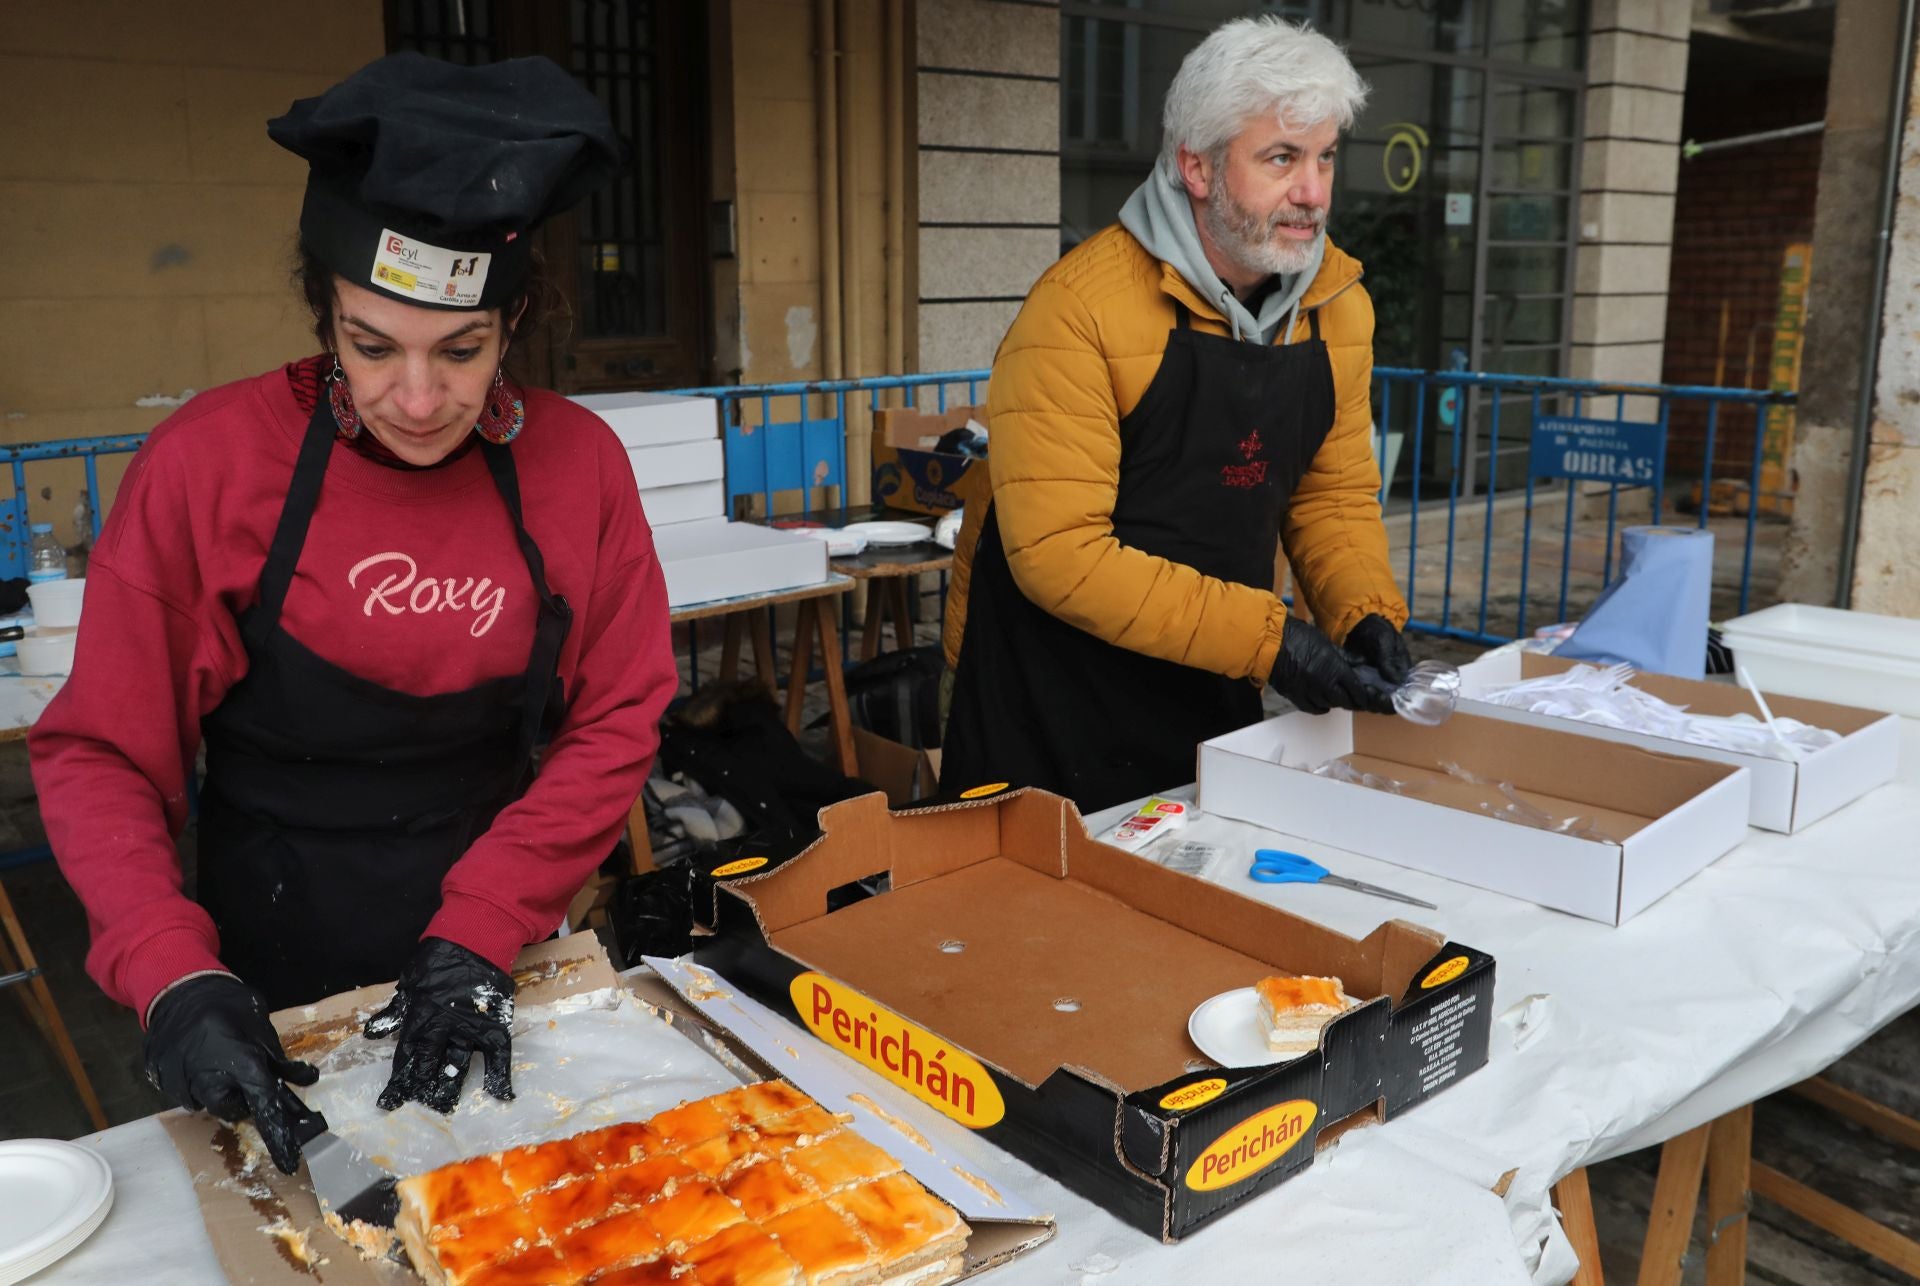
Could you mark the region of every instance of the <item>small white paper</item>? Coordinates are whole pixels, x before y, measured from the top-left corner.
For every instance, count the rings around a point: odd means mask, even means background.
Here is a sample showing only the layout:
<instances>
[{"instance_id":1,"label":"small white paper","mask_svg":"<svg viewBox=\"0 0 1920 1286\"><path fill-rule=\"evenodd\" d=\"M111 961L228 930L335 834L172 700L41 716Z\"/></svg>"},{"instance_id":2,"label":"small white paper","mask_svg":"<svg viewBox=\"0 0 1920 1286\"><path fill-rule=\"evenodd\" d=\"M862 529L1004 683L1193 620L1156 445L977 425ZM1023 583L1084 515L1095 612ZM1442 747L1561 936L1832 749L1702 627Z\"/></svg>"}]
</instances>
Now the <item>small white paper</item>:
<instances>
[{"instance_id":1,"label":"small white paper","mask_svg":"<svg viewBox=\"0 0 1920 1286\"><path fill-rule=\"evenodd\" d=\"M1469 193L1450 192L1445 196L1444 209L1444 221L1447 226L1471 226L1473 219L1473 210L1474 196Z\"/></svg>"},{"instance_id":2,"label":"small white paper","mask_svg":"<svg viewBox=\"0 0 1920 1286\"><path fill-rule=\"evenodd\" d=\"M445 249L383 228L370 277L372 285L409 300L461 307L478 307L490 268L491 254Z\"/></svg>"}]
</instances>

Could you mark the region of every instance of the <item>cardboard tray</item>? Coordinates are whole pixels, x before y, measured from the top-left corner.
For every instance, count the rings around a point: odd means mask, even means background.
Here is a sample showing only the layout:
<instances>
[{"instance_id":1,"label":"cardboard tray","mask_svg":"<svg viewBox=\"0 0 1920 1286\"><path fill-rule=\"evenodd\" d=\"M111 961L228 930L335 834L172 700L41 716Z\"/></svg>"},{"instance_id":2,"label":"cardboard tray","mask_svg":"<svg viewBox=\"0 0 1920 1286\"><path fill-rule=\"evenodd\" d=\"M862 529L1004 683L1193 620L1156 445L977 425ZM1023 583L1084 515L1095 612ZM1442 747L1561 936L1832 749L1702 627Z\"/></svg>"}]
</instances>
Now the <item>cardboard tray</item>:
<instances>
[{"instance_id":1,"label":"cardboard tray","mask_svg":"<svg viewBox=\"0 0 1920 1286\"><path fill-rule=\"evenodd\" d=\"M891 409L878 412L871 442L874 502L894 509L937 515L962 507L965 497L960 482L977 466L984 475L986 462L974 456L931 450L931 444L947 431L964 426L971 419L986 423L985 406L961 406L936 415L909 409Z\"/></svg>"},{"instance_id":2,"label":"cardboard tray","mask_svg":"<svg viewBox=\"0 0 1920 1286\"><path fill-rule=\"evenodd\" d=\"M643 513L652 529L679 523L723 519L726 511L724 483L720 481L703 481L653 488L643 488L640 493Z\"/></svg>"},{"instance_id":3,"label":"cardboard tray","mask_svg":"<svg viewBox=\"0 0 1920 1286\"><path fill-rule=\"evenodd\" d=\"M643 493L656 489L691 483L722 481L724 474L724 453L722 444L717 438L657 446L628 448L626 454L638 487Z\"/></svg>"},{"instance_id":4,"label":"cardboard tray","mask_svg":"<svg viewBox=\"0 0 1920 1286\"><path fill-rule=\"evenodd\" d=\"M1746 834L1752 774L1744 768L1663 754L1559 730L1460 712L1435 729L1394 718L1336 710L1321 716L1293 712L1202 743L1199 752L1199 805L1208 811L1619 926L1742 841ZM1496 789L1470 785L1445 772L1449 762L1488 780L1512 783L1523 800L1557 817L1589 818L1614 840L1587 839L1501 820L1480 810L1508 802ZM1337 758L1378 775L1420 785L1421 798L1316 775L1311 769Z\"/></svg>"},{"instance_id":5,"label":"cardboard tray","mask_svg":"<svg viewBox=\"0 0 1920 1286\"><path fill-rule=\"evenodd\" d=\"M1839 733L1842 740L1797 762L1747 754L1529 712L1481 700L1488 689L1567 671L1580 661L1515 650L1487 655L1461 668L1463 709L1485 717L1545 727L1675 755L1744 767L1753 774L1749 816L1750 826L1783 833L1796 833L1873 789L1892 780L1898 768L1899 718L1876 711L1788 696L1764 694L1773 714ZM1668 702L1707 716L1760 715L1758 706L1744 689L1735 685L1636 672L1631 684Z\"/></svg>"},{"instance_id":6,"label":"cardboard tray","mask_svg":"<svg viewBox=\"0 0 1920 1286\"><path fill-rule=\"evenodd\" d=\"M568 399L598 415L611 428L624 446L645 448L706 439L718 439L720 420L717 402L711 398L634 391L575 395Z\"/></svg>"},{"instance_id":7,"label":"cardboard tray","mask_svg":"<svg viewBox=\"0 0 1920 1286\"><path fill-rule=\"evenodd\" d=\"M842 802L821 812L822 837L797 854L728 881L718 890L713 936L696 939L693 957L832 1047L1146 1232L1174 1241L1310 1166L1318 1149L1349 1128L1401 1113L1486 1062L1493 958L1401 920L1358 940L1091 840L1071 802L1040 790L1004 791L969 801L891 815L879 793ZM1364 1004L1328 1025L1319 1050L1281 1065L1226 1069L1209 1064L1186 1036L1187 1019L1200 1001L1277 972L1338 976ZM883 873L889 890L829 911L829 897Z\"/></svg>"}]
</instances>

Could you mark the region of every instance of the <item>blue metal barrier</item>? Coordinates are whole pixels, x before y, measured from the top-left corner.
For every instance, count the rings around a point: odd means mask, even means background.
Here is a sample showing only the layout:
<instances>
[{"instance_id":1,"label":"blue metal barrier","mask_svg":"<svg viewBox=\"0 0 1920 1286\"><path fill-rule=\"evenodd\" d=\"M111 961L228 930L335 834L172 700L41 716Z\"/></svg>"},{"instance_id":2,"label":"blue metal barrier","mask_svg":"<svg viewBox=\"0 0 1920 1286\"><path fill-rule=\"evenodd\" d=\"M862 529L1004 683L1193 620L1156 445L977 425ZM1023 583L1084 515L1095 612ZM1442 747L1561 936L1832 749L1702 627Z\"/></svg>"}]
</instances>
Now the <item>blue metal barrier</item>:
<instances>
[{"instance_id":1,"label":"blue metal barrier","mask_svg":"<svg viewBox=\"0 0 1920 1286\"><path fill-rule=\"evenodd\" d=\"M1678 422L1703 438L1694 521L1703 528L1711 521L1716 453L1738 465L1738 475L1720 484L1743 502L1730 531L1741 539L1738 581L1723 586L1732 609L1744 613L1752 601L1767 417L1772 408L1794 406L1793 393L1678 385L1624 384L1530 376L1375 367L1377 454L1384 463L1392 434L1403 434L1408 461L1383 483L1381 498L1391 523L1405 516L1403 583L1415 631L1488 644L1522 636L1545 615L1564 622L1612 580L1621 497L1649 492L1651 518L1658 523L1670 508L1666 475L1667 439ZM725 443L728 497L757 496L768 514L782 492L799 492L803 508L820 488L836 489L838 507L846 507L848 413L908 405L944 413L953 397L978 404L990 372L980 369L873 378L691 388L674 392L717 400ZM37 462L82 459L97 538L105 506L99 486L98 459L137 451L145 435L0 446L0 460L10 468L14 494L0 501L0 576L24 576L27 559L29 466ZM1581 510L1604 495L1606 532L1585 561L1600 560L1597 575L1575 559ZM1512 553L1509 539L1495 535L1497 521L1518 507L1518 560L1507 585L1495 560ZM1443 491L1447 540L1423 561L1420 524L1439 520L1436 499ZM1477 507L1481 528L1477 561L1461 533L1469 505ZM1535 513L1551 502L1560 506L1558 532L1535 533ZM1542 594L1535 562L1558 563L1558 583ZM1456 578L1477 579L1477 588L1456 593Z\"/></svg>"},{"instance_id":2,"label":"blue metal barrier","mask_svg":"<svg viewBox=\"0 0 1920 1286\"><path fill-rule=\"evenodd\" d=\"M912 375L750 385L728 385L672 390L676 395L710 397L719 402L725 445L726 481L728 503L741 496L761 496L765 515L773 514L776 494L795 490L809 496L814 488L838 487L840 508L846 508L846 438L850 394L857 409L863 396L869 416L894 407L912 406L925 411L923 394L932 389L936 413L947 411L950 390L966 389L964 405L976 404L990 371L982 369Z\"/></svg>"},{"instance_id":3,"label":"blue metal barrier","mask_svg":"<svg viewBox=\"0 0 1920 1286\"><path fill-rule=\"evenodd\" d=\"M1725 585L1734 612L1747 612L1753 594L1757 523L1766 497L1760 494L1768 412L1795 404L1795 394L1699 386L1614 383L1557 378L1377 367L1375 371L1376 457L1386 461L1391 435L1410 439L1411 465L1405 485L1383 477L1381 499L1391 521L1406 513L1404 590L1411 615L1409 630L1490 645L1528 634L1530 613L1551 603L1551 624L1577 616L1614 578L1614 551L1622 497L1646 491L1651 522L1661 522L1670 508L1666 484L1669 438L1677 417L1702 431L1698 492L1689 494L1697 527L1708 528L1715 503L1715 456L1731 439L1722 411L1737 422L1751 415L1751 443L1736 479L1721 486L1742 500L1738 586ZM1456 565L1462 551L1463 486L1477 492L1481 524L1477 593L1465 604L1455 602ZM1439 567L1422 558L1419 534L1424 497L1445 488L1447 539L1438 551ZM1512 552L1496 532L1501 507L1520 504L1517 586L1501 589L1494 554ZM1577 521L1605 495L1606 533L1583 561L1601 560L1598 573L1576 565ZM1532 572L1538 552L1552 560L1557 540L1558 590L1542 597ZM1563 508L1558 535L1535 538L1535 513L1550 495ZM1525 427L1515 433L1513 403L1524 403ZM1564 482L1564 493L1540 490Z\"/></svg>"},{"instance_id":4,"label":"blue metal barrier","mask_svg":"<svg viewBox=\"0 0 1920 1286\"><path fill-rule=\"evenodd\" d=\"M98 474L98 463L100 456L135 453L147 437L143 435L87 438L18 445L0 446L0 463L9 466L13 489L12 496L0 503L0 579L26 576L30 543L27 466L33 462L79 459L84 463L87 493L91 511L91 540L98 540L104 513Z\"/></svg>"}]
</instances>

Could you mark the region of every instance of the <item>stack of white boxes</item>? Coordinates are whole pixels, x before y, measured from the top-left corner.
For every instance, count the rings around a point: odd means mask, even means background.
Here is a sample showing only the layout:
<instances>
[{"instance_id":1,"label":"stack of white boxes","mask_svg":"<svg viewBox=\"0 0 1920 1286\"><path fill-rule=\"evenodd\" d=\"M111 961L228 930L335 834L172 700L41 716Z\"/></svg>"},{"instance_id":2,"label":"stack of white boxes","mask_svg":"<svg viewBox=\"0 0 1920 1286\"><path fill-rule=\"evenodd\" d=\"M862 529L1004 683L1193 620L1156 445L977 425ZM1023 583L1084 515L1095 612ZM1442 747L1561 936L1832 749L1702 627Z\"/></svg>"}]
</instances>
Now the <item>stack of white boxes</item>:
<instances>
[{"instance_id":1,"label":"stack of white boxes","mask_svg":"<svg viewBox=\"0 0 1920 1286\"><path fill-rule=\"evenodd\" d=\"M580 395L571 399L606 421L625 447L664 572L671 608L817 584L828 577L826 545L817 539L727 519L723 444L719 436L719 410L715 400L658 393L627 392Z\"/></svg>"}]
</instances>

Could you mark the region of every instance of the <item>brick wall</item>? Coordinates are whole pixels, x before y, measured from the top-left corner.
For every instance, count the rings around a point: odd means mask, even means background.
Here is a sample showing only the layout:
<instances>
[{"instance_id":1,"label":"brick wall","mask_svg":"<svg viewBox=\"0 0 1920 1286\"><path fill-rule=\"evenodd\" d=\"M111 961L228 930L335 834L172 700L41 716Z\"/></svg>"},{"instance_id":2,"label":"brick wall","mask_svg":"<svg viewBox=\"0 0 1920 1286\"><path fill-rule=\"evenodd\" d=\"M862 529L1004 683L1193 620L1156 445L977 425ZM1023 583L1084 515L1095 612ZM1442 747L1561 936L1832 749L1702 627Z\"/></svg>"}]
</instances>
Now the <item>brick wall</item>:
<instances>
[{"instance_id":1,"label":"brick wall","mask_svg":"<svg viewBox=\"0 0 1920 1286\"><path fill-rule=\"evenodd\" d=\"M1816 134L1706 154L1681 163L1678 183L1662 380L1669 383L1766 387L1785 247L1812 240L1822 138ZM1731 88L1696 85L1688 95L1683 126L1685 138L1701 142L1821 120L1826 104L1826 79L1771 80ZM1669 433L1668 479L1684 484L1700 477L1707 415L1697 404L1675 407ZM1723 411L1716 426L1714 476L1746 480L1751 474L1754 415Z\"/></svg>"},{"instance_id":2,"label":"brick wall","mask_svg":"<svg viewBox=\"0 0 1920 1286\"><path fill-rule=\"evenodd\" d=\"M146 432L185 394L258 373L314 347L289 275L306 166L267 140L264 122L384 52L380 0L348 0L318 9L295 0L210 0L178 5L139 0L64 0L7 5L0 23L0 257L0 439L11 443ZM29 473L34 519L53 520L58 538L73 544L72 507L85 476L75 462L57 462ZM102 461L102 489L110 495L128 457Z\"/></svg>"}]
</instances>

